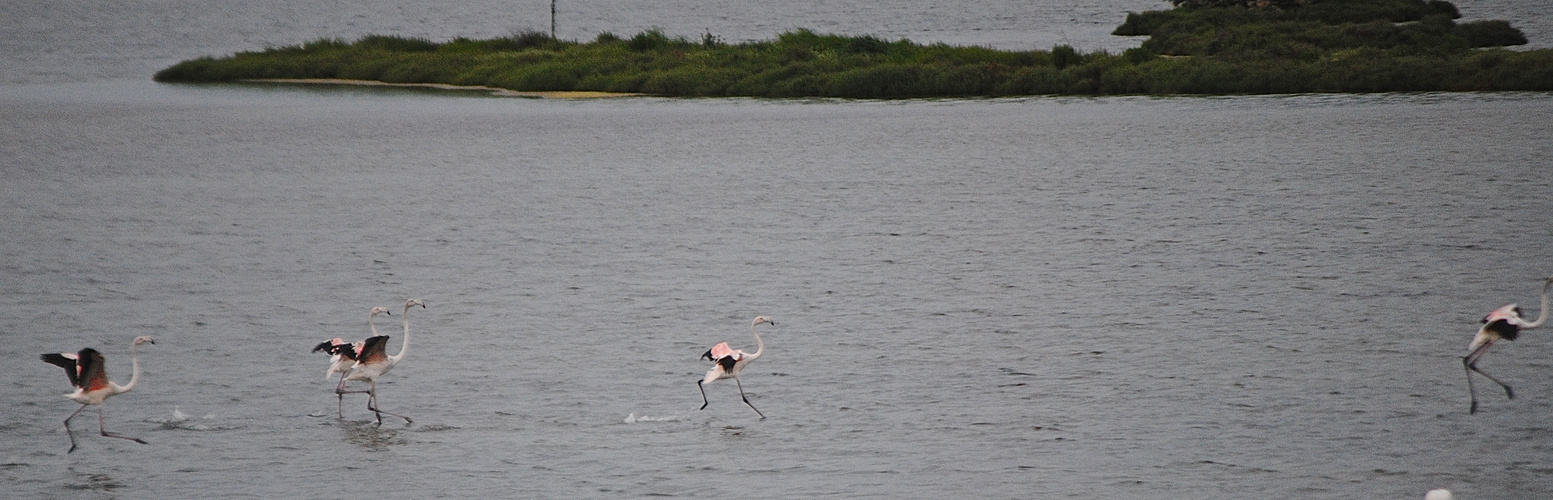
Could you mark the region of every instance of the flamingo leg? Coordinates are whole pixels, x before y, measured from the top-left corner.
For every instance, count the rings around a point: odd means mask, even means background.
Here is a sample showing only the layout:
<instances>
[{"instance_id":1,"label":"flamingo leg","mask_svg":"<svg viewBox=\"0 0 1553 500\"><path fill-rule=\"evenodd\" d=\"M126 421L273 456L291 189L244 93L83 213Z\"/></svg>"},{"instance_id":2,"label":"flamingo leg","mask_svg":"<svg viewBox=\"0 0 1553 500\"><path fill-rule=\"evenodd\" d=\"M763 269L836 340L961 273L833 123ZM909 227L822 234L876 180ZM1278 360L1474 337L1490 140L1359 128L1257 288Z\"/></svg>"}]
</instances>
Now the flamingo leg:
<instances>
[{"instance_id":1,"label":"flamingo leg","mask_svg":"<svg viewBox=\"0 0 1553 500\"><path fill-rule=\"evenodd\" d=\"M1475 392L1475 386L1471 372L1472 368L1469 360L1470 356L1463 359L1463 363L1469 385L1470 405L1469 410L1469 414L1475 414L1478 408L1478 403Z\"/></svg>"},{"instance_id":2,"label":"flamingo leg","mask_svg":"<svg viewBox=\"0 0 1553 500\"><path fill-rule=\"evenodd\" d=\"M1469 414L1474 414L1477 410L1478 406L1473 379L1471 375L1474 371L1484 376L1504 388L1509 399L1514 399L1513 389L1508 385L1498 379L1477 366L1477 363L1486 352L1487 348L1491 346L1492 342L1485 344L1463 358L1463 364L1466 371L1469 383L1469 392L1471 396L1471 402Z\"/></svg>"},{"instance_id":3,"label":"flamingo leg","mask_svg":"<svg viewBox=\"0 0 1553 500\"><path fill-rule=\"evenodd\" d=\"M703 380L698 380L697 382L698 386L703 396L704 403L700 410L704 410L708 406L709 402L705 393L703 382Z\"/></svg>"},{"instance_id":4,"label":"flamingo leg","mask_svg":"<svg viewBox=\"0 0 1553 500\"><path fill-rule=\"evenodd\" d=\"M343 419L343 394L350 393L364 393L368 391L349 391L345 390L348 374L342 373L341 378L336 390L337 396L337 416Z\"/></svg>"},{"instance_id":5,"label":"flamingo leg","mask_svg":"<svg viewBox=\"0 0 1553 500\"><path fill-rule=\"evenodd\" d=\"M747 397L742 389L742 385L739 378L735 377L736 384L738 385L741 396L744 402L760 415L760 416L763 421L766 417L756 408L750 403Z\"/></svg>"},{"instance_id":6,"label":"flamingo leg","mask_svg":"<svg viewBox=\"0 0 1553 500\"><path fill-rule=\"evenodd\" d=\"M104 413L105 405L98 405L99 411L99 416L100 432L102 436L109 437L131 440L141 444L149 444L139 438L137 438L110 433L105 429L105 418Z\"/></svg>"},{"instance_id":7,"label":"flamingo leg","mask_svg":"<svg viewBox=\"0 0 1553 500\"><path fill-rule=\"evenodd\" d=\"M67 435L71 441L71 446L67 453L73 452L77 447L76 443L69 425L70 420L73 418L88 406L87 404L82 404L79 408L65 419L64 424L67 431Z\"/></svg>"},{"instance_id":8,"label":"flamingo leg","mask_svg":"<svg viewBox=\"0 0 1553 500\"><path fill-rule=\"evenodd\" d=\"M404 419L408 425L414 422L409 417L385 411L383 411L376 407L377 399L375 388L375 379L371 385L369 392L368 409L374 412L376 416L378 425L382 424L381 414L386 414Z\"/></svg>"}]
</instances>

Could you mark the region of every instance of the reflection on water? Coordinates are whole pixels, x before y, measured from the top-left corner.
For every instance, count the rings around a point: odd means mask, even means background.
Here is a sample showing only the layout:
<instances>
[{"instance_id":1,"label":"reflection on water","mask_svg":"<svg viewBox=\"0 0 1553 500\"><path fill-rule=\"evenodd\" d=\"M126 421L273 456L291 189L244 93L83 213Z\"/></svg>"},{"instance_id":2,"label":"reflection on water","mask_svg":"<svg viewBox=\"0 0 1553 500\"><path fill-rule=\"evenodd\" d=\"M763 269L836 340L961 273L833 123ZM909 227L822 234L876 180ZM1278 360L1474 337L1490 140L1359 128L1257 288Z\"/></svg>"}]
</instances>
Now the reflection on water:
<instances>
[{"instance_id":1,"label":"reflection on water","mask_svg":"<svg viewBox=\"0 0 1553 500\"><path fill-rule=\"evenodd\" d=\"M385 451L391 446L403 445L409 441L399 435L404 429L393 426L386 428L377 424L374 420L361 421L347 420L339 420L335 422L339 427L344 441L370 451Z\"/></svg>"},{"instance_id":2,"label":"reflection on water","mask_svg":"<svg viewBox=\"0 0 1553 500\"><path fill-rule=\"evenodd\" d=\"M71 466L72 479L64 484L65 489L87 492L96 492L113 493L127 486L108 474L81 472Z\"/></svg>"}]
</instances>

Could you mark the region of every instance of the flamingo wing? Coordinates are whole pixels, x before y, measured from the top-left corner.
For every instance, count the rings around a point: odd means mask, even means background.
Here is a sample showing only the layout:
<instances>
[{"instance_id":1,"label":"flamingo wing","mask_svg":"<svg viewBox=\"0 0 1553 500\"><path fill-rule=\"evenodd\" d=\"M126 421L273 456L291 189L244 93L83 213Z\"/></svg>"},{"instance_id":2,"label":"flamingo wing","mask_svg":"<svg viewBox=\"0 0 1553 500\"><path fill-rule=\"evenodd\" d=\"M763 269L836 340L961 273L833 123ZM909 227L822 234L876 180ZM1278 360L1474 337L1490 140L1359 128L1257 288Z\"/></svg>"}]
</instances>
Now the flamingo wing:
<instances>
[{"instance_id":1,"label":"flamingo wing","mask_svg":"<svg viewBox=\"0 0 1553 500\"><path fill-rule=\"evenodd\" d=\"M1491 332L1503 339L1513 341L1517 338L1520 328L1527 323L1521 317L1521 312L1516 304L1510 304L1495 310L1487 315L1483 320L1484 324L1480 331Z\"/></svg>"},{"instance_id":2,"label":"flamingo wing","mask_svg":"<svg viewBox=\"0 0 1553 500\"><path fill-rule=\"evenodd\" d=\"M718 344L704 354L702 357L713 361L722 366L725 371L731 371L736 363L744 357L744 351L730 348L726 342Z\"/></svg>"},{"instance_id":3,"label":"flamingo wing","mask_svg":"<svg viewBox=\"0 0 1553 500\"><path fill-rule=\"evenodd\" d=\"M340 340L339 338L329 341L325 341L318 344L310 351L315 352L325 351L331 354L335 354L333 346L337 345Z\"/></svg>"},{"instance_id":4,"label":"flamingo wing","mask_svg":"<svg viewBox=\"0 0 1553 500\"><path fill-rule=\"evenodd\" d=\"M386 349L386 344L389 338L387 335L376 336L366 339L364 345L357 353L357 361L363 363L375 363L387 360Z\"/></svg>"},{"instance_id":5,"label":"flamingo wing","mask_svg":"<svg viewBox=\"0 0 1553 500\"><path fill-rule=\"evenodd\" d=\"M72 353L48 353L40 355L42 360L51 364L64 368L72 385L76 387L80 387L79 366L77 362L78 356Z\"/></svg>"},{"instance_id":6,"label":"flamingo wing","mask_svg":"<svg viewBox=\"0 0 1553 500\"><path fill-rule=\"evenodd\" d=\"M727 342L716 344L709 352L711 353L711 357L715 359L719 359L735 355L736 354L742 354L742 351L731 349Z\"/></svg>"},{"instance_id":7,"label":"flamingo wing","mask_svg":"<svg viewBox=\"0 0 1553 500\"><path fill-rule=\"evenodd\" d=\"M97 351L91 348L85 348L78 353L80 369L80 386L87 391L94 391L109 388L109 382L105 367L104 357Z\"/></svg>"},{"instance_id":8,"label":"flamingo wing","mask_svg":"<svg viewBox=\"0 0 1553 500\"><path fill-rule=\"evenodd\" d=\"M1514 341L1518 336L1520 328L1518 325L1510 321L1502 319L1498 319L1487 323L1480 330L1492 333L1505 340Z\"/></svg>"},{"instance_id":9,"label":"flamingo wing","mask_svg":"<svg viewBox=\"0 0 1553 500\"><path fill-rule=\"evenodd\" d=\"M312 352L324 351L333 356L335 360L342 358L353 360L357 360L363 342L358 342L354 344L348 343L339 338L336 338L329 341L321 343L314 348Z\"/></svg>"},{"instance_id":10,"label":"flamingo wing","mask_svg":"<svg viewBox=\"0 0 1553 500\"><path fill-rule=\"evenodd\" d=\"M1502 320L1518 326L1524 322L1521 318L1521 312L1517 304L1509 304L1491 312L1481 321L1484 323L1490 323L1496 321Z\"/></svg>"}]
</instances>

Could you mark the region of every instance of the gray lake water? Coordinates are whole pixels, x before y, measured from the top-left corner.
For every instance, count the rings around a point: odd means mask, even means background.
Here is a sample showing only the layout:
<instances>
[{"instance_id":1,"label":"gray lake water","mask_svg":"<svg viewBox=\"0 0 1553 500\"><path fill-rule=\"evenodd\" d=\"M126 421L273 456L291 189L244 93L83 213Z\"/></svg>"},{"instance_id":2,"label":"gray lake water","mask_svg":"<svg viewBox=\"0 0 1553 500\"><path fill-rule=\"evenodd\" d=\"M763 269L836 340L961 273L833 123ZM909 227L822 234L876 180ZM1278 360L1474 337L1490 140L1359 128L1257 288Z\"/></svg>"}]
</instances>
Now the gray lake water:
<instances>
[{"instance_id":1,"label":"gray lake water","mask_svg":"<svg viewBox=\"0 0 1553 500\"><path fill-rule=\"evenodd\" d=\"M0 487L9 498L575 497L1414 498L1444 486L1464 499L1543 498L1553 491L1553 344L1540 329L1493 350L1483 365L1517 388L1517 400L1481 383L1482 412L1469 416L1461 358L1482 314L1513 301L1535 314L1540 279L1553 273L1552 94L1311 95L1214 98L1054 98L885 101L706 99L531 100L428 91L151 84L150 73L181 58L370 32L446 38L540 28L549 11L479 16L480 3L315 5L292 1L217 8L190 2L10 2L1 6L0 194ZM791 3L792 13L756 3L612 2L562 36L659 26L690 37L706 29L730 39L763 38L792 27L999 46L1049 46L1051 32L1116 48L1138 40L1105 40L1124 11L1162 7L1151 3ZM398 303L417 296L411 355L379 384L383 408L415 419L376 426L359 395L337 420L327 358L307 350L328 337L365 338L370 307L393 308L378 324L396 353L402 338ZM98 347L115 381L129 378L128 342L139 334L158 338L141 351L142 385L107 402L107 427L150 444L98 437L91 409L72 422L81 448L67 455L68 380L37 354ZM759 421L729 381L708 385L709 407L700 412L701 353L718 341L753 349L749 322L766 314L766 354L744 371L745 392L769 418ZM1464 12L1547 27L1534 2L1459 2Z\"/></svg>"}]
</instances>

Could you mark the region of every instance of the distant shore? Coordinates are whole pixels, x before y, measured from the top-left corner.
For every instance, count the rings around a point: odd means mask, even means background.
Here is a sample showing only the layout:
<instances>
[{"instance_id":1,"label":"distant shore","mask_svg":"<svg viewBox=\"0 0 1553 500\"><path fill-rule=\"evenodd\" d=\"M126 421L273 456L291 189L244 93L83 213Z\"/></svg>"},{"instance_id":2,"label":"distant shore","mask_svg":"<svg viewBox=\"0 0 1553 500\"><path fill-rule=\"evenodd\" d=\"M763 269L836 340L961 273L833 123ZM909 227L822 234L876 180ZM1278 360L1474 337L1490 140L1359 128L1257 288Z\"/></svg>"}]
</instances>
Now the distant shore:
<instances>
[{"instance_id":1,"label":"distant shore","mask_svg":"<svg viewBox=\"0 0 1553 500\"><path fill-rule=\"evenodd\" d=\"M1442 0L1173 0L1176 9L1129 14L1114 35L1150 37L1139 46L1119 53L1084 53L1064 44L1045 50L1011 51L816 33L801 28L768 41L727 44L709 33L697 42L649 30L626 39L604 32L591 42L566 41L533 32L495 39L437 41L375 34L353 42L325 38L297 46L186 60L156 73L157 82L263 82L309 84L398 86L486 92L506 97L589 98L629 96L911 98L1052 95L1207 95L1429 91L1553 91L1553 49L1517 51L1504 48L1529 43L1521 32L1506 21L1455 22L1461 17L1455 6Z\"/></svg>"},{"instance_id":2,"label":"distant shore","mask_svg":"<svg viewBox=\"0 0 1553 500\"><path fill-rule=\"evenodd\" d=\"M301 78L297 79L281 78L271 79L252 79L238 80L242 83L265 83L290 84L407 87L457 91L473 91L486 92L493 96L508 97L566 99L582 99L642 96L646 94L634 93L591 91L519 91L495 87L476 85L459 85L436 83L395 83L372 80L322 78Z\"/></svg>"}]
</instances>

